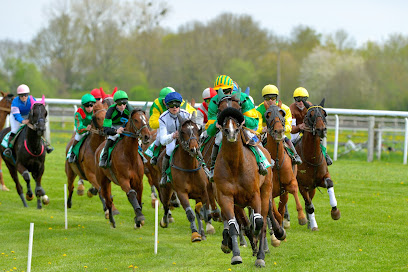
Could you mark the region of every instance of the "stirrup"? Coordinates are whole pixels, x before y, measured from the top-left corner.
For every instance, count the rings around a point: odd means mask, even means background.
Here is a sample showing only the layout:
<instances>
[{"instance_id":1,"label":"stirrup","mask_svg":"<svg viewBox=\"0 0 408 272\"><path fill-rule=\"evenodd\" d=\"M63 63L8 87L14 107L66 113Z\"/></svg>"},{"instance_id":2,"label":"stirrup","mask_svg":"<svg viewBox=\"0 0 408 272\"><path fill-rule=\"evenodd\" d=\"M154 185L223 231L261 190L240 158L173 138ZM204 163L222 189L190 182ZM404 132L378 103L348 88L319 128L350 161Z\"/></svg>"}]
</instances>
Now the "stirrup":
<instances>
[{"instance_id":1,"label":"stirrup","mask_svg":"<svg viewBox=\"0 0 408 272\"><path fill-rule=\"evenodd\" d=\"M325 156L327 166L329 166L333 164L333 162L331 158L327 155L326 154L326 158Z\"/></svg>"},{"instance_id":2,"label":"stirrup","mask_svg":"<svg viewBox=\"0 0 408 272\"><path fill-rule=\"evenodd\" d=\"M46 146L46 151L49 155L53 150L54 152L54 148L50 146Z\"/></svg>"},{"instance_id":3,"label":"stirrup","mask_svg":"<svg viewBox=\"0 0 408 272\"><path fill-rule=\"evenodd\" d=\"M155 156L152 156L150 160L150 164L152 165L156 165L157 163L157 159L159 159Z\"/></svg>"},{"instance_id":4,"label":"stirrup","mask_svg":"<svg viewBox=\"0 0 408 272\"><path fill-rule=\"evenodd\" d=\"M163 176L160 181L159 184L160 187L165 187L167 183L167 175L165 176Z\"/></svg>"},{"instance_id":5,"label":"stirrup","mask_svg":"<svg viewBox=\"0 0 408 272\"><path fill-rule=\"evenodd\" d=\"M214 182L214 168L212 167L209 174L209 178L210 182Z\"/></svg>"},{"instance_id":6,"label":"stirrup","mask_svg":"<svg viewBox=\"0 0 408 272\"><path fill-rule=\"evenodd\" d=\"M99 161L99 166L103 168L107 168L107 159L102 158L100 162Z\"/></svg>"},{"instance_id":7,"label":"stirrup","mask_svg":"<svg viewBox=\"0 0 408 272\"><path fill-rule=\"evenodd\" d=\"M268 172L267 171L267 170L262 162L260 162L259 164L258 162L259 174L260 174L264 176L266 176Z\"/></svg>"},{"instance_id":8,"label":"stirrup","mask_svg":"<svg viewBox=\"0 0 408 272\"><path fill-rule=\"evenodd\" d=\"M10 147L6 148L3 152L3 154L7 157L11 158L12 156L12 151Z\"/></svg>"},{"instance_id":9,"label":"stirrup","mask_svg":"<svg viewBox=\"0 0 408 272\"><path fill-rule=\"evenodd\" d=\"M295 154L293 158L293 162L298 165L302 164L302 161L299 155L297 154Z\"/></svg>"},{"instance_id":10,"label":"stirrup","mask_svg":"<svg viewBox=\"0 0 408 272\"><path fill-rule=\"evenodd\" d=\"M68 159L69 164L70 163L74 163L76 161L76 157L74 153L71 153L70 157Z\"/></svg>"}]
</instances>

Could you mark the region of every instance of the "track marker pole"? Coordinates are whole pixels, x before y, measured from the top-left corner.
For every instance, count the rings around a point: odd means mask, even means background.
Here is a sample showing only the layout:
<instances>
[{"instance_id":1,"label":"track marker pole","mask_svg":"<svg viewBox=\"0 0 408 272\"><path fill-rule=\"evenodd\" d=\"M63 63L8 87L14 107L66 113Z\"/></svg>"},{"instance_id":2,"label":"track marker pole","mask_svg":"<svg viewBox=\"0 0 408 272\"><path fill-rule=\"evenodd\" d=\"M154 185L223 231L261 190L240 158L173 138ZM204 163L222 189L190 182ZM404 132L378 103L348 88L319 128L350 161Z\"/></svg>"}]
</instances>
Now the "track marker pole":
<instances>
[{"instance_id":1,"label":"track marker pole","mask_svg":"<svg viewBox=\"0 0 408 272\"><path fill-rule=\"evenodd\" d=\"M67 184L64 184L64 198L65 214L65 229L69 228L68 227L67 211Z\"/></svg>"},{"instance_id":2,"label":"track marker pole","mask_svg":"<svg viewBox=\"0 0 408 272\"><path fill-rule=\"evenodd\" d=\"M31 265L32 255L33 237L34 227L34 223L30 223L29 241L28 253L27 268L27 272L31 272Z\"/></svg>"},{"instance_id":3,"label":"track marker pole","mask_svg":"<svg viewBox=\"0 0 408 272\"><path fill-rule=\"evenodd\" d=\"M155 203L155 231L154 248L154 254L157 254L158 238L158 212L159 202L156 198Z\"/></svg>"}]
</instances>

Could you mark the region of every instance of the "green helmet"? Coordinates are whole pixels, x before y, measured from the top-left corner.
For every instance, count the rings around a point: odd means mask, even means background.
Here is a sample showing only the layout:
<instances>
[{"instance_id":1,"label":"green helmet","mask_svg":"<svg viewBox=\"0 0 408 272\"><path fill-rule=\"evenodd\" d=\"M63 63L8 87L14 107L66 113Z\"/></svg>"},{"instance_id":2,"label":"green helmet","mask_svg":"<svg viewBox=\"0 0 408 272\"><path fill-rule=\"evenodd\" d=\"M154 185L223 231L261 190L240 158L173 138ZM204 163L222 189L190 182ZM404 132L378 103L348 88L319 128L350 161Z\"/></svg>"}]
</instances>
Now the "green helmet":
<instances>
[{"instance_id":1,"label":"green helmet","mask_svg":"<svg viewBox=\"0 0 408 272\"><path fill-rule=\"evenodd\" d=\"M89 94L86 94L82 96L81 100L81 104L83 105L89 102L94 102L95 104L96 100L95 97L93 95Z\"/></svg>"},{"instance_id":2,"label":"green helmet","mask_svg":"<svg viewBox=\"0 0 408 272\"><path fill-rule=\"evenodd\" d=\"M124 99L128 100L128 95L126 94L127 93L121 90L120 90L116 92L115 93L113 98L116 103L117 100Z\"/></svg>"},{"instance_id":3,"label":"green helmet","mask_svg":"<svg viewBox=\"0 0 408 272\"><path fill-rule=\"evenodd\" d=\"M170 93L175 92L175 90L171 87L166 87L164 88L160 91L159 98L161 100L165 99L166 95Z\"/></svg>"}]
</instances>

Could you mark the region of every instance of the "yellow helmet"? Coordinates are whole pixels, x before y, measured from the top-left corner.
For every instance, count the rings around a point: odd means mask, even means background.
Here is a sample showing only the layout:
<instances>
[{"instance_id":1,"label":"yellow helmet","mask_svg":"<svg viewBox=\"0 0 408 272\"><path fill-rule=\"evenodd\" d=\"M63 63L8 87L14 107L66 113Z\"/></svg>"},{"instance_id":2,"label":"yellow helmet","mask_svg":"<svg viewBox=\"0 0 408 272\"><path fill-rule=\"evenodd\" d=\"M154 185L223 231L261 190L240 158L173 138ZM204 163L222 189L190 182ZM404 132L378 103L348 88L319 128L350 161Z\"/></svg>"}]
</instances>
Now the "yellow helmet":
<instances>
[{"instance_id":1,"label":"yellow helmet","mask_svg":"<svg viewBox=\"0 0 408 272\"><path fill-rule=\"evenodd\" d=\"M224 75L219 75L221 76L218 76L214 83L214 88L217 92L220 88L224 90L227 89L233 89L233 83L232 79L228 76Z\"/></svg>"},{"instance_id":2,"label":"yellow helmet","mask_svg":"<svg viewBox=\"0 0 408 272\"><path fill-rule=\"evenodd\" d=\"M269 84L270 85L266 85L262 90L262 96L269 95L267 94L272 94L279 95L279 91L277 87L275 85Z\"/></svg>"},{"instance_id":3,"label":"yellow helmet","mask_svg":"<svg viewBox=\"0 0 408 272\"><path fill-rule=\"evenodd\" d=\"M294 99L296 97L309 97L308 91L304 88L303 87L299 87L294 91L293 95Z\"/></svg>"}]
</instances>

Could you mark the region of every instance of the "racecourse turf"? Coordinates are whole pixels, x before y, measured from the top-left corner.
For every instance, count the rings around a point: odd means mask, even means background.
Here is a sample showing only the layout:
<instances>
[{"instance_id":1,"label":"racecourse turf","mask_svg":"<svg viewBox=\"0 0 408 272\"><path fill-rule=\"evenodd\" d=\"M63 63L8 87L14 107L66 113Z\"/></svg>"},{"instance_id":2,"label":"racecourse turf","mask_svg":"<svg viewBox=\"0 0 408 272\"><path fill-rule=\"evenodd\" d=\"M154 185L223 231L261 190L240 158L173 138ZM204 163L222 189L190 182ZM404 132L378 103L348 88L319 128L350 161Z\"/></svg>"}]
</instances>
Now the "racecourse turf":
<instances>
[{"instance_id":1,"label":"racecourse turf","mask_svg":"<svg viewBox=\"0 0 408 272\"><path fill-rule=\"evenodd\" d=\"M32 271L230 271L257 271L250 248L241 248L242 264L234 266L230 265L231 254L224 254L220 249L223 225L215 221L216 235L207 235L207 241L191 244L189 224L181 207L172 211L176 222L165 229L159 228L158 254L154 255L154 210L150 204L150 190L146 180L143 194L144 210L146 222L142 229L133 230L133 212L124 192L116 185L112 185L115 204L121 213L115 217L117 226L114 230L104 216L99 198L74 195L72 208L68 210L68 230L64 227L64 185L66 181L64 166L65 137L53 141L55 151L47 156L42 185L50 199L50 204L41 210L36 210L36 200L28 203L28 208L23 207L7 169L3 163L4 179L11 192L0 191L0 271L26 271L30 222L35 222L32 264ZM270 253L266 255L266 270L278 271L408 271L408 166L398 162L393 163L340 160L329 167L342 219L335 221L331 219L328 193L323 188L316 195L314 201L316 219L320 230L314 233L297 223L293 197L289 197L289 210L291 214L291 228L287 230L287 239L277 248L270 247ZM159 209L159 219L163 214L163 210ZM86 188L91 187L86 181ZM27 187L22 183L25 192Z\"/></svg>"}]
</instances>

